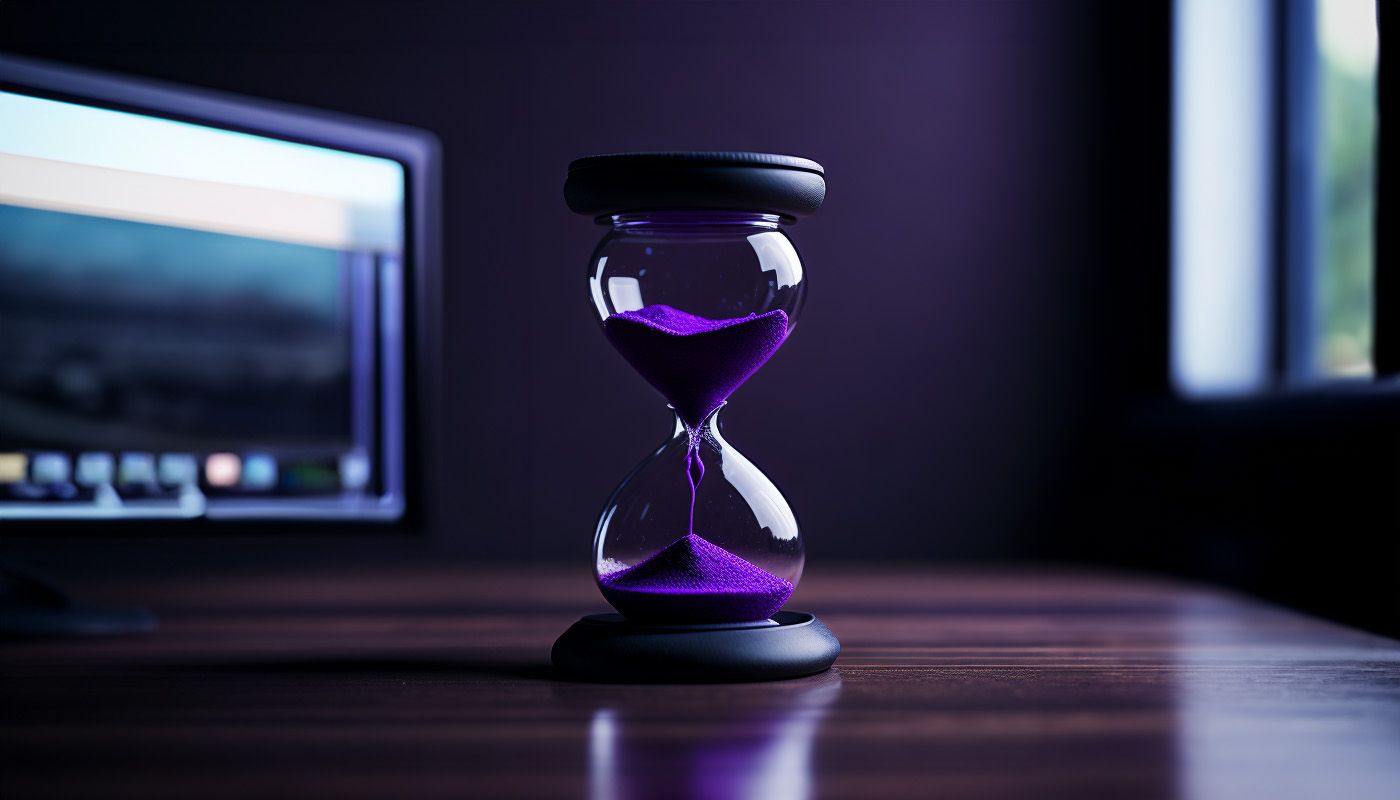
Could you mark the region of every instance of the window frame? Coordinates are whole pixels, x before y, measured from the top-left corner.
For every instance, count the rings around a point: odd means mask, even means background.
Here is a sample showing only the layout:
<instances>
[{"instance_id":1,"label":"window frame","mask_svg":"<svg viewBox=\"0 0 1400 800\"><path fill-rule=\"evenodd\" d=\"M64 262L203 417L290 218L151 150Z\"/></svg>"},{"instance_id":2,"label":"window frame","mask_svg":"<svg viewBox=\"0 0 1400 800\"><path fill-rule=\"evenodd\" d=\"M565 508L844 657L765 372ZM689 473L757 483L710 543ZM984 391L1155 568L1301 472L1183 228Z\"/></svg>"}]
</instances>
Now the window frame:
<instances>
[{"instance_id":1,"label":"window frame","mask_svg":"<svg viewBox=\"0 0 1400 800\"><path fill-rule=\"evenodd\" d=\"M1383 80L1388 64L1381 58L1377 77L1373 237L1373 376L1321 375L1316 368L1318 354L1316 296L1320 283L1322 213L1320 99L1321 58L1317 44L1317 7L1320 0L1257 0L1253 3L1212 4L1210 0L1177 0L1173 6L1173 89L1171 283L1170 385L1177 399L1189 402L1231 400L1260 402L1298 394L1333 394L1349 398L1400 374L1400 282L1387 283L1382 269L1384 228L1382 129L1383 92L1396 82ZM1234 381L1193 380L1190 363L1183 370L1183 325L1200 324L1201 309L1182 308L1186 253L1212 245L1185 241L1194 232L1183 229L1183 204L1193 187L1182 184L1191 169L1201 170L1183 150L1183 118L1200 111L1182 63L1191 57L1183 38L1192 34L1191 13L1219 14L1222 7L1253 14L1267 45L1256 53L1263 63L1237 63L1244 71L1253 71L1264 118L1250 118L1248 109L1231 109L1236 116L1226 121L1267 132L1259 143L1271 165L1267 176L1252 187L1237 187L1253 205L1241 212L1267 218L1267 233L1250 244L1263 255L1263 266L1232 297L1247 304L1260 303L1258 329L1242 331L1205 317L1207 348L1216 347L1222 338L1237 335L1262 337ZM1384 41L1383 3L1376 4L1380 38ZM1223 165L1218 162L1207 167L1218 175ZM1239 51L1222 56L1239 60Z\"/></svg>"}]
</instances>

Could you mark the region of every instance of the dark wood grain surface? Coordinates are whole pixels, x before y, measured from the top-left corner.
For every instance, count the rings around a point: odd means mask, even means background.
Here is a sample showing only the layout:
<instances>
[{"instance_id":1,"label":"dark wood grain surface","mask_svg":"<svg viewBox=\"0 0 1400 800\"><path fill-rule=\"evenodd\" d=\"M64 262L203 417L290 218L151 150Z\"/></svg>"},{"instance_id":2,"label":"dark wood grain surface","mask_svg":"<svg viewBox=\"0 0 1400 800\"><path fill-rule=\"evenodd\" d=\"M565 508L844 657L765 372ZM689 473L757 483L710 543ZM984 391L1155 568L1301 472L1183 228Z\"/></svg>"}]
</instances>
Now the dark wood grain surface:
<instances>
[{"instance_id":1,"label":"dark wood grain surface","mask_svg":"<svg viewBox=\"0 0 1400 800\"><path fill-rule=\"evenodd\" d=\"M588 577L576 570L434 567L93 582L83 585L88 599L148 604L163 615L160 633L140 638L0 644L0 796L245 797L777 798L850 797L1400 798L1400 644L1219 591L1137 576L1029 569L961 571L813 568L790 606L821 614L846 645L836 669L817 677L767 684L707 686L601 686L558 681L546 666L550 643L577 615L602 608Z\"/></svg>"}]
</instances>

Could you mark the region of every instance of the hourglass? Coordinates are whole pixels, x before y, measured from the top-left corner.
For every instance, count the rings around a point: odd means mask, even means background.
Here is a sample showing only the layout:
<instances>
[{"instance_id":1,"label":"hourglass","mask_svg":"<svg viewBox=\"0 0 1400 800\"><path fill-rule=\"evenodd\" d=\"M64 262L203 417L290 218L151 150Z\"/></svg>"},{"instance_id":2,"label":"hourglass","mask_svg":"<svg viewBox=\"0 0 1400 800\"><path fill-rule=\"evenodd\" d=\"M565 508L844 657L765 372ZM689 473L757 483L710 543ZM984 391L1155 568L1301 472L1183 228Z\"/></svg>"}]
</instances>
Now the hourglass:
<instances>
[{"instance_id":1,"label":"hourglass","mask_svg":"<svg viewBox=\"0 0 1400 800\"><path fill-rule=\"evenodd\" d=\"M772 358L793 331L808 287L802 263L783 226L816 211L826 195L823 167L805 159L766 153L628 153L584 158L571 163L564 193L571 209L609 227L590 259L587 277L590 303L605 337L630 366L666 400L675 417L671 436L627 475L604 506L594 535L593 566L599 590L618 613L584 617L558 640L553 655L556 667L575 676L606 680L745 680L790 677L826 670L840 650L834 635L811 614L781 610L803 574L804 550L797 518L775 484L725 439L719 422L730 396Z\"/></svg>"}]
</instances>

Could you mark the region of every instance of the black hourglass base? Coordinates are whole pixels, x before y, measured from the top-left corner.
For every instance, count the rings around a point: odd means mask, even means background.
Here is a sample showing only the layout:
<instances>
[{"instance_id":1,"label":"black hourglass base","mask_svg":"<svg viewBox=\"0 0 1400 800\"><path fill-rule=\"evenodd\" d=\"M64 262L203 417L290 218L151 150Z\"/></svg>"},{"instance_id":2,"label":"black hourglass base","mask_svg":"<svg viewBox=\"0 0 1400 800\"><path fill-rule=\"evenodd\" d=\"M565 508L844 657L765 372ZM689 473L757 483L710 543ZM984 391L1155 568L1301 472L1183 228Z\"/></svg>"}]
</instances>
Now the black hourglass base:
<instances>
[{"instance_id":1,"label":"black hourglass base","mask_svg":"<svg viewBox=\"0 0 1400 800\"><path fill-rule=\"evenodd\" d=\"M833 633L815 616L807 612L780 611L770 619L757 622L707 625L647 625L630 622L620 614L587 615L570 627L556 642L551 655L555 668L566 677L584 681L630 683L692 683L761 681L800 677L829 669L841 650Z\"/></svg>"}]
</instances>

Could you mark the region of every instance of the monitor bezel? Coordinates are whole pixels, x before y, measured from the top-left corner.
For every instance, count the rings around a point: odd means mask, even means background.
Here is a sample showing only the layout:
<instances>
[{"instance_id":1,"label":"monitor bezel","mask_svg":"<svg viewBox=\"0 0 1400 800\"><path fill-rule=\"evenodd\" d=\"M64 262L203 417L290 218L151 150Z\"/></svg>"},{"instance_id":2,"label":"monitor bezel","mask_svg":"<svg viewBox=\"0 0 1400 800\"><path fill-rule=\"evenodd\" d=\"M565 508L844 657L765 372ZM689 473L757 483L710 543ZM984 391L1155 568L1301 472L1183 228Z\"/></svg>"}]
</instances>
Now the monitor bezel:
<instances>
[{"instance_id":1,"label":"monitor bezel","mask_svg":"<svg viewBox=\"0 0 1400 800\"><path fill-rule=\"evenodd\" d=\"M440 349L441 199L441 144L433 133L422 129L341 113L144 78L111 75L91 70L0 53L0 91L123 111L393 160L403 167L405 176L404 233L405 309L403 413L403 514L396 519L209 518L4 519L0 539L61 536L113 537L189 533L221 536L253 533L259 535L349 533L428 533L428 488L435 460L431 445L439 440L435 428L440 418L436 384Z\"/></svg>"}]
</instances>

